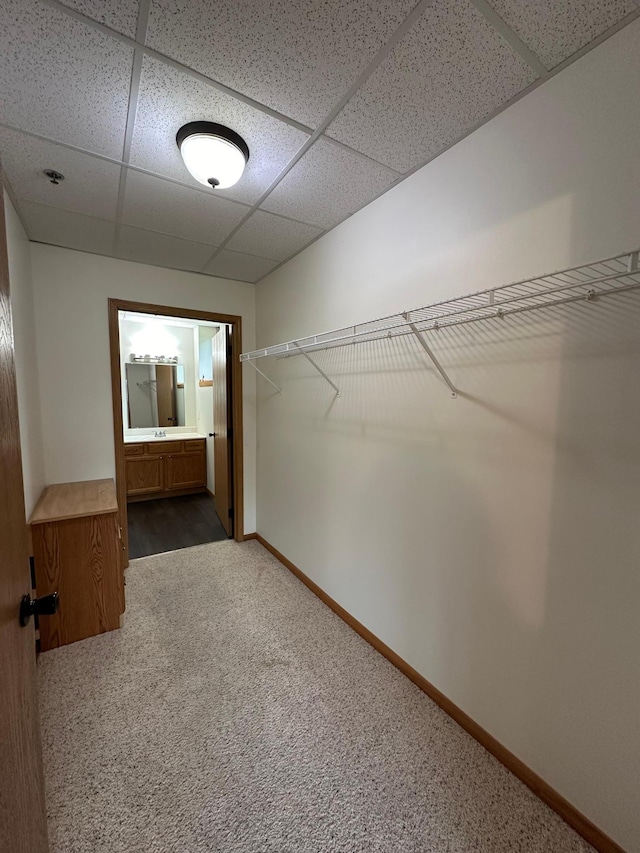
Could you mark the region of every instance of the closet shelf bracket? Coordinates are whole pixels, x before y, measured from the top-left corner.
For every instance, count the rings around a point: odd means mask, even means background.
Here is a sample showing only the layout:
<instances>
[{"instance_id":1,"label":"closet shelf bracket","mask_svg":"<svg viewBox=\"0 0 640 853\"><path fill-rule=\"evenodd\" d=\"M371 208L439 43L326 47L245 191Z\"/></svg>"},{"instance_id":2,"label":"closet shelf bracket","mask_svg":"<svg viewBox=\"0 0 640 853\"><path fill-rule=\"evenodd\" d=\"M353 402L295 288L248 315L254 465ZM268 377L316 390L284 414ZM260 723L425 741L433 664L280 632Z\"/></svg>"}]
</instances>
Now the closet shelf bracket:
<instances>
[{"instance_id":1,"label":"closet shelf bracket","mask_svg":"<svg viewBox=\"0 0 640 853\"><path fill-rule=\"evenodd\" d=\"M457 390L436 356L414 323L411 321L409 311L402 316L404 316L411 331L420 345L426 353L449 388L453 399L457 397Z\"/></svg>"},{"instance_id":2,"label":"closet shelf bracket","mask_svg":"<svg viewBox=\"0 0 640 853\"><path fill-rule=\"evenodd\" d=\"M265 379L268 383L274 387L279 394L282 393L280 387L278 386L251 361L247 362L252 366L257 373Z\"/></svg>"},{"instance_id":3,"label":"closet shelf bracket","mask_svg":"<svg viewBox=\"0 0 640 853\"><path fill-rule=\"evenodd\" d=\"M309 362L318 372L331 386L336 392L336 398L341 396L340 390L321 368L317 364L308 354L304 349L302 349L297 341L292 342L298 350Z\"/></svg>"}]
</instances>

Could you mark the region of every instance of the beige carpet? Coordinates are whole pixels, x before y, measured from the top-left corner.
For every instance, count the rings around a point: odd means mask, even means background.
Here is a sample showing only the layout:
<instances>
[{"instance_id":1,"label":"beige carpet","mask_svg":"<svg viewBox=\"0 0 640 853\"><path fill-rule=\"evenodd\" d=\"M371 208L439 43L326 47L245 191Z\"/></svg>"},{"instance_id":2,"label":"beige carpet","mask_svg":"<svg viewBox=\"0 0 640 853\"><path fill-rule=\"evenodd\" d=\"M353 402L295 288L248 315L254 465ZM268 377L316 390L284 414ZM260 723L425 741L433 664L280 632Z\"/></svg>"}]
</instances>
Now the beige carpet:
<instances>
[{"instance_id":1,"label":"beige carpet","mask_svg":"<svg viewBox=\"0 0 640 853\"><path fill-rule=\"evenodd\" d=\"M224 541L134 561L127 573L127 617L124 629L43 654L39 666L51 853L320 853L326 851L369 853L504 851L590 851L590 847L405 678L338 619L259 544Z\"/></svg>"}]
</instances>

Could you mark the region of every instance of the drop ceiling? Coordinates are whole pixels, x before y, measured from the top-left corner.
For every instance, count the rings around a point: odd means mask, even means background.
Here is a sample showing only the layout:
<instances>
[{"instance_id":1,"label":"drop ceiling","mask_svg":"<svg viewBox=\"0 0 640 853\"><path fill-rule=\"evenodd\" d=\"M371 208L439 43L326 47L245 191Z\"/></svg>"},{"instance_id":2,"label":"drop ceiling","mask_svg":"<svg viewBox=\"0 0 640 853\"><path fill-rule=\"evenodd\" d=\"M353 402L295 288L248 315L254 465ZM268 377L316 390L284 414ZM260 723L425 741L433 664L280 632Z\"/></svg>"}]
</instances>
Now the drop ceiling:
<instances>
[{"instance_id":1,"label":"drop ceiling","mask_svg":"<svg viewBox=\"0 0 640 853\"><path fill-rule=\"evenodd\" d=\"M9 187L30 239L139 262L255 282L323 234L640 14L640 0L422 0L153 0L0 0L0 153ZM198 119L226 124L244 136L252 154L241 181L228 190L210 190L197 184L185 169L174 140L179 126ZM42 173L48 167L65 174L65 181L54 187Z\"/></svg>"}]
</instances>

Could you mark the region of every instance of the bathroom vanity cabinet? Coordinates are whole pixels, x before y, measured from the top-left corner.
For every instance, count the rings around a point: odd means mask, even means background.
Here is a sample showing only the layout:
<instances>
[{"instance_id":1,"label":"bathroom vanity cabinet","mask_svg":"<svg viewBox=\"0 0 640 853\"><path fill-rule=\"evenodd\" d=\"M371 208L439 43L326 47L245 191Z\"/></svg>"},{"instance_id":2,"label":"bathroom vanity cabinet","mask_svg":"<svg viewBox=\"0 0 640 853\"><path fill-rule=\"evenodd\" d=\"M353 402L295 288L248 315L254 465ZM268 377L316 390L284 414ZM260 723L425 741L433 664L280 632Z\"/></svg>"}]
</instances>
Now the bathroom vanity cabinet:
<instances>
[{"instance_id":1,"label":"bathroom vanity cabinet","mask_svg":"<svg viewBox=\"0 0 640 853\"><path fill-rule=\"evenodd\" d=\"M188 494L205 491L207 479L206 462L206 443L204 438L197 439L175 440L168 439L152 442L126 443L124 447L127 491L127 499L131 501L169 497L179 494Z\"/></svg>"}]
</instances>

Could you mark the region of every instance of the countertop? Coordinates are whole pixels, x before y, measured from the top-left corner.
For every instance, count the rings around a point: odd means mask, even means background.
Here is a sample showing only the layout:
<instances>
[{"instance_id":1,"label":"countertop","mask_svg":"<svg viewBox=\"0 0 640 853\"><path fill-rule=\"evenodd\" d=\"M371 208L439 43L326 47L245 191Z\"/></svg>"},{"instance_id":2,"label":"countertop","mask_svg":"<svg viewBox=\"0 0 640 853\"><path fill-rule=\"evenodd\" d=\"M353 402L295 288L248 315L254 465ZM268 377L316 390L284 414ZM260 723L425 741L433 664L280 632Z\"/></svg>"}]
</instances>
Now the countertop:
<instances>
[{"instance_id":1,"label":"countertop","mask_svg":"<svg viewBox=\"0 0 640 853\"><path fill-rule=\"evenodd\" d=\"M112 479L95 480L51 485L46 487L39 500L29 521L31 525L86 516L113 513L118 512L115 484Z\"/></svg>"},{"instance_id":2,"label":"countertop","mask_svg":"<svg viewBox=\"0 0 640 853\"><path fill-rule=\"evenodd\" d=\"M206 439L205 435L194 432L185 432L183 433L169 433L165 436L161 437L157 437L152 434L132 436L130 435L124 437L124 444L139 443L143 443L167 441L192 440L195 439Z\"/></svg>"}]
</instances>

